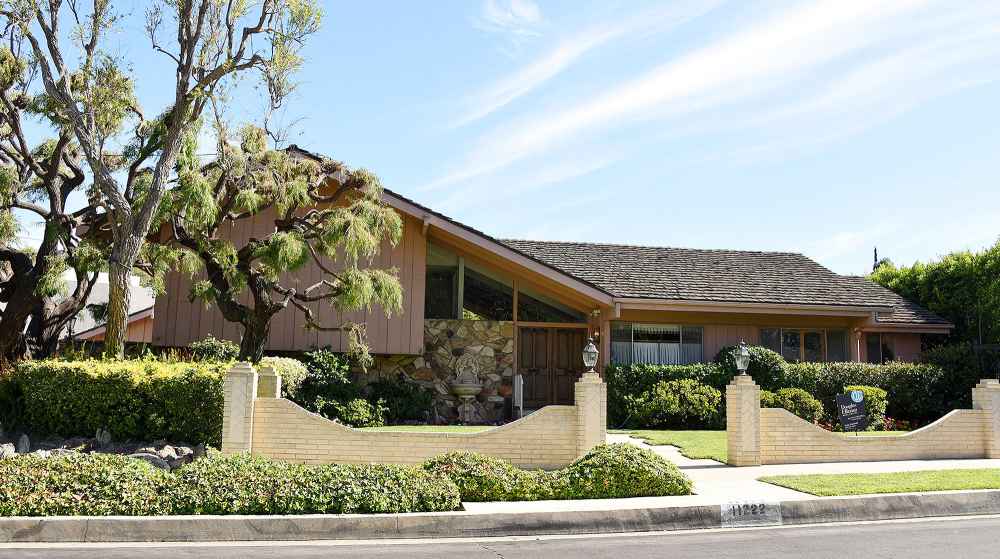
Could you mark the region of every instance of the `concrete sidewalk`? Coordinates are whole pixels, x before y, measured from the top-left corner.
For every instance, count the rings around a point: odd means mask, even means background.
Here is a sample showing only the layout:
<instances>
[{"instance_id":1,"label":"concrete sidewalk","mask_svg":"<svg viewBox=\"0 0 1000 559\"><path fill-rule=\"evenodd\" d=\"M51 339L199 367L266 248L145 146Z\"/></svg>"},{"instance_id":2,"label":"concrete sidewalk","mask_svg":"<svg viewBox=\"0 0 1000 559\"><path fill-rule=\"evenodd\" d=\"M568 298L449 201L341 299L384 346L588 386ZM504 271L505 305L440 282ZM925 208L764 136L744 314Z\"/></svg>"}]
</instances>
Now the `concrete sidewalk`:
<instances>
[{"instance_id":1,"label":"concrete sidewalk","mask_svg":"<svg viewBox=\"0 0 1000 559\"><path fill-rule=\"evenodd\" d=\"M874 473L931 470L958 469L1000 468L1000 459L936 460L769 465L750 467L733 467L708 459L695 460L685 457L674 446L653 446L627 435L608 434L608 443L627 443L648 448L677 465L694 483L694 495L689 496L559 501L476 503L464 503L466 510L472 512L542 512L612 510L710 505L740 501L774 502L819 499L812 495L758 481L760 477L781 475L856 473Z\"/></svg>"}]
</instances>

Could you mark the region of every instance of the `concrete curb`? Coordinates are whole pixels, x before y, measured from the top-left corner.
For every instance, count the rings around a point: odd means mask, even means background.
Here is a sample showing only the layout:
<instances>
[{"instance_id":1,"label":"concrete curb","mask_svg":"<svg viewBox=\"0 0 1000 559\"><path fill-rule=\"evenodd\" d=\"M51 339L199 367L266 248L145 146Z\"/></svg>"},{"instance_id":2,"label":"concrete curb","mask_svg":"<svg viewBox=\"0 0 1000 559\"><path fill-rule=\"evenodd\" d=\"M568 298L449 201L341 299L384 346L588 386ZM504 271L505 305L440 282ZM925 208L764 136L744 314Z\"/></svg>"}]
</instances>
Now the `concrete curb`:
<instances>
[{"instance_id":1,"label":"concrete curb","mask_svg":"<svg viewBox=\"0 0 1000 559\"><path fill-rule=\"evenodd\" d=\"M838 522L904 519L941 516L1000 514L1000 491L970 491L812 499L759 504L769 512L734 521L725 512L730 504L613 510L512 513L470 513L466 512L366 515L232 516L120 517L17 517L0 519L0 543L115 542L137 542L280 541L378 539L612 533L683 530L742 526L793 525Z\"/></svg>"}]
</instances>

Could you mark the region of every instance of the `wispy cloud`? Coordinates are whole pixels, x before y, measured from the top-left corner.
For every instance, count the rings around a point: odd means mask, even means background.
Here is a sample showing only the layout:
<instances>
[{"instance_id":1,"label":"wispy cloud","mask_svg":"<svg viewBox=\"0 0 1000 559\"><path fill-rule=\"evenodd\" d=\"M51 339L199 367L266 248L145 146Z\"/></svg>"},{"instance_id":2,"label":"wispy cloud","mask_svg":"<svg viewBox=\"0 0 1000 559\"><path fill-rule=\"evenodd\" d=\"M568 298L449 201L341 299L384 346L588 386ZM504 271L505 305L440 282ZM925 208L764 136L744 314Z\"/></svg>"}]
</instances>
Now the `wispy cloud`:
<instances>
[{"instance_id":1,"label":"wispy cloud","mask_svg":"<svg viewBox=\"0 0 1000 559\"><path fill-rule=\"evenodd\" d=\"M479 15L472 21L476 27L486 32L501 34L516 50L528 38L536 37L541 34L539 30L544 18L538 5L532 0L484 0Z\"/></svg>"},{"instance_id":2,"label":"wispy cloud","mask_svg":"<svg viewBox=\"0 0 1000 559\"><path fill-rule=\"evenodd\" d=\"M483 118L502 108L518 98L536 89L551 79L569 68L590 52L609 43L623 38L651 32L663 32L705 13L719 4L722 0L695 0L673 3L668 6L590 26L569 34L538 58L473 95L466 101L470 108L454 125L461 126ZM502 28L498 23L492 23L491 28Z\"/></svg>"},{"instance_id":3,"label":"wispy cloud","mask_svg":"<svg viewBox=\"0 0 1000 559\"><path fill-rule=\"evenodd\" d=\"M823 0L760 21L655 68L638 77L558 110L534 115L494 128L481 137L461 163L426 186L428 190L458 183L495 172L529 157L537 158L553 148L578 141L601 130L633 122L692 115L712 108L756 102L780 118L783 103L789 119L793 112L825 111L850 106L883 107L901 87L917 88L941 76L943 71L984 56L976 50L990 41L999 44L993 26L979 27L968 41L959 36L952 45L947 34L968 32L977 15L997 9L987 4L972 4L960 7L945 1L915 0L870 3ZM830 70L819 74L840 79L819 79L821 92L804 101L798 93L807 77L815 80L819 70ZM901 53L884 57L880 64L869 63L873 49ZM955 81L947 86L976 82L968 79ZM922 102L922 96L910 96L914 103Z\"/></svg>"},{"instance_id":4,"label":"wispy cloud","mask_svg":"<svg viewBox=\"0 0 1000 559\"><path fill-rule=\"evenodd\" d=\"M576 154L546 165L527 174L516 174L493 177L489 180L473 186L457 189L444 199L437 201L435 205L447 213L463 211L473 206L480 206L517 196L522 196L535 191L565 183L571 180L587 176L607 168L618 162L622 157L620 153L607 152L596 155Z\"/></svg>"}]
</instances>

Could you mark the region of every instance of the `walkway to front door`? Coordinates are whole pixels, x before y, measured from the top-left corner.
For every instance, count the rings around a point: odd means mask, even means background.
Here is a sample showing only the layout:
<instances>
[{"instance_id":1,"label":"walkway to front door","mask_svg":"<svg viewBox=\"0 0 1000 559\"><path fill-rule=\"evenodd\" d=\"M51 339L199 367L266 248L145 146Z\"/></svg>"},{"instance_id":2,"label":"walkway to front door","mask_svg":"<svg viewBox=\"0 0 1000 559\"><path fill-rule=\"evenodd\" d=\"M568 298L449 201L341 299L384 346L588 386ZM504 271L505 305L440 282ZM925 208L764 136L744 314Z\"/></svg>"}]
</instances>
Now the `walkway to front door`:
<instances>
[{"instance_id":1,"label":"walkway to front door","mask_svg":"<svg viewBox=\"0 0 1000 559\"><path fill-rule=\"evenodd\" d=\"M523 405L525 409L537 409L547 405L572 405L574 401L574 384L583 371L581 352L586 344L587 328L520 327L518 333L518 373L523 377Z\"/></svg>"}]
</instances>

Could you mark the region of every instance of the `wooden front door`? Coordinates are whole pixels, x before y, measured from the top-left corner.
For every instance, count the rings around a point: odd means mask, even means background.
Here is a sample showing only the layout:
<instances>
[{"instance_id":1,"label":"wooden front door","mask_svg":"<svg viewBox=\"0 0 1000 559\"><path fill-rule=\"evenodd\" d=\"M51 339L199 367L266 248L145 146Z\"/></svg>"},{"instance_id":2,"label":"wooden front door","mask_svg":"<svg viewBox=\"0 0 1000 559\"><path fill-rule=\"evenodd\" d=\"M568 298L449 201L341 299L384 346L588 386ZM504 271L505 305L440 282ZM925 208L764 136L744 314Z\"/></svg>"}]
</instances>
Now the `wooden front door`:
<instances>
[{"instance_id":1,"label":"wooden front door","mask_svg":"<svg viewBox=\"0 0 1000 559\"><path fill-rule=\"evenodd\" d=\"M574 401L574 384L583 371L582 350L586 344L587 329L531 327L519 328L518 339L518 371L523 379L524 408L529 409L537 409L546 405L572 405Z\"/></svg>"}]
</instances>

